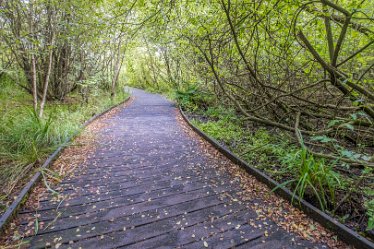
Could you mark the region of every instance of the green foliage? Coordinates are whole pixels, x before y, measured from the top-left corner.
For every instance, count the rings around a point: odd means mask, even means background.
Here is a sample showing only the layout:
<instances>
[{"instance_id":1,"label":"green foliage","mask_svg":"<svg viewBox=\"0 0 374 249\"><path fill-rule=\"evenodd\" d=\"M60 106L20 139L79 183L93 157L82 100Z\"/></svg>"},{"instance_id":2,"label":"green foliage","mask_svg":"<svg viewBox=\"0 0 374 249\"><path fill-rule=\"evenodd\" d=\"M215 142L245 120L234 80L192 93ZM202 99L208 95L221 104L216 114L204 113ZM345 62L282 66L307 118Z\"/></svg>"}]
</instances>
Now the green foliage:
<instances>
[{"instance_id":1,"label":"green foliage","mask_svg":"<svg viewBox=\"0 0 374 249\"><path fill-rule=\"evenodd\" d=\"M18 77L23 74L20 72L14 72L6 71L1 75L0 80L0 107L2 107L0 110L0 114L4 113L9 109L13 109L15 104L16 105L21 101L31 100L31 96L26 96L25 93L18 88L14 86L16 80L12 79L14 74ZM24 79L17 79L17 80L24 81Z\"/></svg>"},{"instance_id":2,"label":"green foliage","mask_svg":"<svg viewBox=\"0 0 374 249\"><path fill-rule=\"evenodd\" d=\"M279 168L278 164L279 159L285 157L289 154L294 153L295 147L289 145L288 139L281 136L279 137L271 135L267 130L263 129L258 129L249 139L249 144L242 149L242 153L244 159L269 173L273 175L279 180L283 175L288 174L287 170L284 168Z\"/></svg>"},{"instance_id":3,"label":"green foliage","mask_svg":"<svg viewBox=\"0 0 374 249\"><path fill-rule=\"evenodd\" d=\"M201 90L200 89L199 85L195 84L191 84L193 85L188 85L185 90L176 90L174 96L175 99L182 108L192 110L196 110L200 108L204 109L207 108L212 101L212 96Z\"/></svg>"},{"instance_id":4,"label":"green foliage","mask_svg":"<svg viewBox=\"0 0 374 249\"><path fill-rule=\"evenodd\" d=\"M366 229L367 231L372 230L374 229L374 189L372 185L368 185L364 190L365 194L366 194L367 198L365 202L366 214L368 218L367 228ZM366 168L364 171L362 176L360 177L368 176L372 176L373 171L374 170L370 168Z\"/></svg>"},{"instance_id":5,"label":"green foliage","mask_svg":"<svg viewBox=\"0 0 374 249\"><path fill-rule=\"evenodd\" d=\"M191 108L191 105L193 105L194 99L193 101L194 98L197 94L198 90L198 86L196 85L190 85L185 91L181 90L176 90L175 95L175 99L177 100L178 104L184 108L191 109L196 109L196 107L195 106Z\"/></svg>"},{"instance_id":6,"label":"green foliage","mask_svg":"<svg viewBox=\"0 0 374 249\"><path fill-rule=\"evenodd\" d=\"M235 142L245 138L245 134L241 126L241 121L235 114L233 109L228 108L224 109L223 107L210 107L203 113L207 115L210 121L206 122L202 122L197 120L193 120L192 122L204 131L221 142L229 146L235 144Z\"/></svg>"},{"instance_id":7,"label":"green foliage","mask_svg":"<svg viewBox=\"0 0 374 249\"><path fill-rule=\"evenodd\" d=\"M363 153L358 153L350 150L340 145L336 139L328 137L325 135L321 136L317 136L311 137L312 142L313 141L317 141L322 143L331 144L339 154L341 156L339 157L346 158L352 160L357 160L368 161L372 158L368 155Z\"/></svg>"},{"instance_id":8,"label":"green foliage","mask_svg":"<svg viewBox=\"0 0 374 249\"><path fill-rule=\"evenodd\" d=\"M218 108L210 108L204 113L211 121L205 122L194 120L193 123L208 134L226 145L232 150L243 157L246 161L255 166L266 171L279 180L290 179L280 184L290 186L294 193L302 198L307 194L315 197L322 210L335 205L335 191L339 188L343 187L340 175L333 170L333 166L328 164L322 159L317 159L312 155L308 154L306 150L289 145L288 139L281 135L271 135L266 129L259 129L253 135L243 128L243 121L236 117L235 112L232 110L220 107ZM324 136L320 139L326 139Z\"/></svg>"},{"instance_id":9,"label":"green foliage","mask_svg":"<svg viewBox=\"0 0 374 249\"><path fill-rule=\"evenodd\" d=\"M311 138L312 141L318 141L322 143L337 142L337 140L332 138L330 138L325 135L321 136L316 136Z\"/></svg>"},{"instance_id":10,"label":"green foliage","mask_svg":"<svg viewBox=\"0 0 374 249\"><path fill-rule=\"evenodd\" d=\"M39 119L36 113L31 109L21 109L14 112L10 112L3 116L0 126L0 144L1 142L0 153L2 156L11 157L18 161L24 160L26 163L36 161L43 153L44 148L52 144L56 139L51 132L51 128L53 121L52 117L45 119Z\"/></svg>"},{"instance_id":11,"label":"green foliage","mask_svg":"<svg viewBox=\"0 0 374 249\"><path fill-rule=\"evenodd\" d=\"M151 73L149 68L145 67L142 63L145 63L141 58L137 60L129 61L127 65L125 74L126 80L126 84L133 87L139 88L155 93L161 93L170 96L172 95L174 91L172 87L169 83L164 81L161 79L157 81L152 77Z\"/></svg>"},{"instance_id":12,"label":"green foliage","mask_svg":"<svg viewBox=\"0 0 374 249\"><path fill-rule=\"evenodd\" d=\"M373 199L369 201L368 201L365 206L366 206L367 210L368 220L368 222L366 230L369 230L367 231L374 229L374 199Z\"/></svg>"},{"instance_id":13,"label":"green foliage","mask_svg":"<svg viewBox=\"0 0 374 249\"><path fill-rule=\"evenodd\" d=\"M221 106L215 107L211 107L210 105L203 113L209 117L209 118L216 119L221 119L232 122L239 122L240 120L236 114L235 113L235 109L228 107Z\"/></svg>"},{"instance_id":14,"label":"green foliage","mask_svg":"<svg viewBox=\"0 0 374 249\"><path fill-rule=\"evenodd\" d=\"M243 137L243 133L239 126L236 125L232 123L227 123L223 120L218 120L220 121L213 122L201 123L199 124L199 128L200 128L216 139L227 144L231 144L235 141L239 140ZM197 124L196 120L194 123Z\"/></svg>"},{"instance_id":15,"label":"green foliage","mask_svg":"<svg viewBox=\"0 0 374 249\"><path fill-rule=\"evenodd\" d=\"M335 192L337 188L341 186L340 175L332 169L331 165L326 164L325 160L313 158L315 157L309 154L306 149L301 149L292 154L287 154L285 157L281 158L281 162L293 175L294 179L285 182L280 185L287 185L291 184L295 194L302 198L307 192L317 198L321 209L325 211L329 204L335 205Z\"/></svg>"},{"instance_id":16,"label":"green foliage","mask_svg":"<svg viewBox=\"0 0 374 249\"><path fill-rule=\"evenodd\" d=\"M245 124L235 113L234 109L218 106L220 107L209 107L203 114L209 118L209 122L195 120L192 122L205 132L226 145L234 152L243 157L248 162L253 165L270 173L276 177L281 176L287 173L284 168L275 167L279 158L285 157L288 153L294 153L295 147L289 146L288 141L285 137L279 136L281 137L272 136L266 129L259 129L253 133L243 128Z\"/></svg>"}]
</instances>

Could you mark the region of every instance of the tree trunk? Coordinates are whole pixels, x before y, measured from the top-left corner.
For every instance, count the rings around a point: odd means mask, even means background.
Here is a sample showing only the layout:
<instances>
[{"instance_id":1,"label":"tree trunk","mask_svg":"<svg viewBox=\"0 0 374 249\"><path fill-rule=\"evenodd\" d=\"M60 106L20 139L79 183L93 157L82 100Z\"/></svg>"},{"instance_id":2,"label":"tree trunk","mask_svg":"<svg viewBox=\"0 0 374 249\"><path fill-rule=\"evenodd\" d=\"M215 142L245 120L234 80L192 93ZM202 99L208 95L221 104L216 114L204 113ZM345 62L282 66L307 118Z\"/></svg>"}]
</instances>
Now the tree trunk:
<instances>
[{"instance_id":1,"label":"tree trunk","mask_svg":"<svg viewBox=\"0 0 374 249\"><path fill-rule=\"evenodd\" d=\"M36 59L34 53L34 46L33 42L34 36L34 20L33 22L34 11L33 0L29 2L30 7L29 26L29 28L32 40L31 41L31 74L32 88L33 102L33 106L35 113L37 113L38 101L37 81L36 61Z\"/></svg>"},{"instance_id":2,"label":"tree trunk","mask_svg":"<svg viewBox=\"0 0 374 249\"><path fill-rule=\"evenodd\" d=\"M118 45L117 52L117 56L115 64L114 74L113 75L111 89L111 98L114 98L116 93L116 88L120 72L122 65L123 60L123 56L121 56L121 38L118 39L120 39Z\"/></svg>"},{"instance_id":3,"label":"tree trunk","mask_svg":"<svg viewBox=\"0 0 374 249\"><path fill-rule=\"evenodd\" d=\"M50 47L49 56L49 60L47 72L45 78L44 86L43 91L42 99L40 104L39 117L41 118L43 116L44 108L46 100L48 88L50 76L52 68L53 53L53 49L51 48ZM53 45L53 36L52 38L52 47Z\"/></svg>"},{"instance_id":4,"label":"tree trunk","mask_svg":"<svg viewBox=\"0 0 374 249\"><path fill-rule=\"evenodd\" d=\"M33 101L33 105L35 113L37 112L38 102L37 85L37 81L36 66L36 62L35 57L36 56L32 55L32 89Z\"/></svg>"}]
</instances>

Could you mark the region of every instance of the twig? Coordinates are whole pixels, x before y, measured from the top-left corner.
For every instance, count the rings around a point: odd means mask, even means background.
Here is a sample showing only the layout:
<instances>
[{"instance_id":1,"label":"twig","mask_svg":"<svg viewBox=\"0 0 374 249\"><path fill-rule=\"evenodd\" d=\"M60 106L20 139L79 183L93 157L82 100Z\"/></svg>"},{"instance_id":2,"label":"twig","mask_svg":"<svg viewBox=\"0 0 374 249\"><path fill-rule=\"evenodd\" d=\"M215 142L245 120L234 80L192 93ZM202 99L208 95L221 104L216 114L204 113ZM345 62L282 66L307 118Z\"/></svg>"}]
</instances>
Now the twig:
<instances>
[{"instance_id":1,"label":"twig","mask_svg":"<svg viewBox=\"0 0 374 249\"><path fill-rule=\"evenodd\" d=\"M336 214L335 213L340 206L350 197L354 189L358 189L357 188L361 183L364 179L364 177L360 176L354 184L346 194L339 202L336 206L332 211L332 214Z\"/></svg>"}]
</instances>

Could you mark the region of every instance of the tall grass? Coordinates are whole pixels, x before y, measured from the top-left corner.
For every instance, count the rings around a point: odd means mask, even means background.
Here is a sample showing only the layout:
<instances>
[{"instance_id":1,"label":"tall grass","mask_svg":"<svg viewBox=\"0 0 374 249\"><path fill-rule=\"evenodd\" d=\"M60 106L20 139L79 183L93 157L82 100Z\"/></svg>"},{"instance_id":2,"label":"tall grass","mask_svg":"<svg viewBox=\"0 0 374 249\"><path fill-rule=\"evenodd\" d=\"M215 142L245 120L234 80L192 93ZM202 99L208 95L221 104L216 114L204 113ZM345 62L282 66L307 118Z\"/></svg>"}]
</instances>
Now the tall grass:
<instances>
[{"instance_id":1,"label":"tall grass","mask_svg":"<svg viewBox=\"0 0 374 249\"><path fill-rule=\"evenodd\" d=\"M324 210L329 207L334 207L336 203L335 193L337 189L341 187L340 175L334 171L332 165L327 164L324 159L317 159L312 155L309 154L306 149L302 148L294 153L287 154L281 159L281 163L287 168L294 178L280 185L290 185L294 191L294 195L298 195L301 199L307 194L315 197L318 201L320 208Z\"/></svg>"},{"instance_id":2,"label":"tall grass","mask_svg":"<svg viewBox=\"0 0 374 249\"><path fill-rule=\"evenodd\" d=\"M59 137L55 137L52 131L52 127L53 120L51 116L46 119L39 119L36 113L32 109L26 108L24 109L19 109L7 113L1 118L0 129L0 154L2 158L7 158L22 163L22 162L26 163L36 161L45 150L48 147L54 144L58 144L60 141Z\"/></svg>"}]
</instances>

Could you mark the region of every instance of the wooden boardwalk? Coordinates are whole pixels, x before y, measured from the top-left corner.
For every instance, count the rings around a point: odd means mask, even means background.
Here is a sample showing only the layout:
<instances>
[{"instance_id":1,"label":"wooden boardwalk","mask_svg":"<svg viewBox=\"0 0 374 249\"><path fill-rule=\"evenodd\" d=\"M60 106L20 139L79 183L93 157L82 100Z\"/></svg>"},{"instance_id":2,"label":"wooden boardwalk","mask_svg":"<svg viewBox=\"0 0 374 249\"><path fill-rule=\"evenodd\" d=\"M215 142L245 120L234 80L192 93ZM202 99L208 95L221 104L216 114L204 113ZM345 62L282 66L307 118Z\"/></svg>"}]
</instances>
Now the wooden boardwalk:
<instances>
[{"instance_id":1,"label":"wooden boardwalk","mask_svg":"<svg viewBox=\"0 0 374 249\"><path fill-rule=\"evenodd\" d=\"M36 212L40 215L39 222L52 223L48 228L38 231L37 235L25 238L31 248L225 248L327 248L322 245L312 243L285 231L269 219L258 219L258 214L248 205L256 200L238 201L237 193L241 191L238 181L230 174L217 171L209 165L215 162L205 156L196 139L190 137L182 128L177 119L177 112L173 104L158 95L150 94L134 89L135 100L131 105L120 110L116 115L105 121L107 126L100 135L100 143L93 156L89 158L86 170L77 169L74 177L64 179L60 185L61 193L70 197L61 203L48 198L40 200L40 209ZM35 214L34 210L23 209L17 214L20 218ZM26 221L20 225L27 226Z\"/></svg>"}]
</instances>

